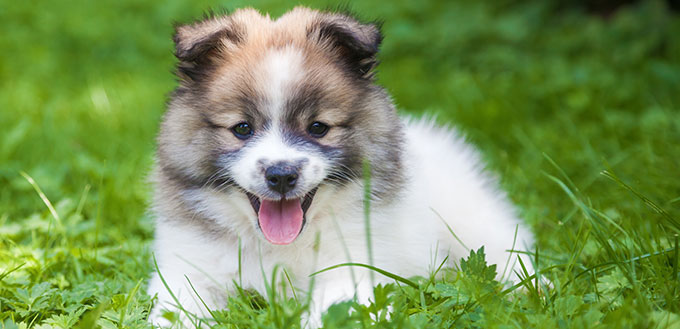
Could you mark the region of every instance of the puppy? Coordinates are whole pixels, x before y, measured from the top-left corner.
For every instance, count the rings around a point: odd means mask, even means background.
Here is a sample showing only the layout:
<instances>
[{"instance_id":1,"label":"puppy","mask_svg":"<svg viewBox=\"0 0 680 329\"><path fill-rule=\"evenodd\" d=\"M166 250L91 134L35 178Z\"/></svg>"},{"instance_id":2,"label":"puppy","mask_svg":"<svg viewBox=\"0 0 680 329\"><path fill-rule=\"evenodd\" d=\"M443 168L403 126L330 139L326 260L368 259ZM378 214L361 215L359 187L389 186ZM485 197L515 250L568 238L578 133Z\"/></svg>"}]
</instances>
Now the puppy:
<instances>
[{"instance_id":1,"label":"puppy","mask_svg":"<svg viewBox=\"0 0 680 329\"><path fill-rule=\"evenodd\" d=\"M336 264L351 262L368 264L405 277L428 274L447 256L453 261L484 245L489 262L504 265L512 256L508 250L532 246L533 236L519 221L511 204L489 176L483 173L478 154L451 130L438 127L430 120L399 119L389 94L374 82L376 57L382 37L377 24L365 24L347 15L297 8L275 20L252 9L243 9L226 16L214 16L195 23L177 27L175 38L179 85L173 93L161 125L154 174L155 191L153 209L156 219L155 257L160 271L151 278L148 294L159 296L149 320L163 325L162 309L177 310L175 297L185 311L201 316L210 317L203 303L212 309L224 308L234 282L264 294L275 267L285 269L295 289L308 289L311 273ZM315 275L309 326L320 326L320 314L333 303L352 298L366 301L371 295L372 285L388 279L357 267L342 267Z\"/></svg>"}]
</instances>

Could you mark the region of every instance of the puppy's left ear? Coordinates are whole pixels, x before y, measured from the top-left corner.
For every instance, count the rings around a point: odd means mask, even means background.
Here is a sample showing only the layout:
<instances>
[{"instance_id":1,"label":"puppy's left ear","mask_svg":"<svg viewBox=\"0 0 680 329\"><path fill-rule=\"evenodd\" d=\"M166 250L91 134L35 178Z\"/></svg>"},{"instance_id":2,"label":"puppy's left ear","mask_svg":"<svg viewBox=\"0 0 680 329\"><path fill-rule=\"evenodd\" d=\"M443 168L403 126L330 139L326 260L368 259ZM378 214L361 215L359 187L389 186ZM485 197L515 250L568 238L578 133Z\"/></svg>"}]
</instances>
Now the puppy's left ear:
<instances>
[{"instance_id":1,"label":"puppy's left ear","mask_svg":"<svg viewBox=\"0 0 680 329\"><path fill-rule=\"evenodd\" d=\"M341 14L322 14L319 19L308 28L307 34L310 39L314 39L319 42L333 53L338 55L339 60L343 61L351 72L356 74L360 77L366 79L372 79L373 75L373 70L378 63L377 59L377 55L382 39L382 35L380 30L381 24L376 22L365 24L350 16Z\"/></svg>"}]
</instances>

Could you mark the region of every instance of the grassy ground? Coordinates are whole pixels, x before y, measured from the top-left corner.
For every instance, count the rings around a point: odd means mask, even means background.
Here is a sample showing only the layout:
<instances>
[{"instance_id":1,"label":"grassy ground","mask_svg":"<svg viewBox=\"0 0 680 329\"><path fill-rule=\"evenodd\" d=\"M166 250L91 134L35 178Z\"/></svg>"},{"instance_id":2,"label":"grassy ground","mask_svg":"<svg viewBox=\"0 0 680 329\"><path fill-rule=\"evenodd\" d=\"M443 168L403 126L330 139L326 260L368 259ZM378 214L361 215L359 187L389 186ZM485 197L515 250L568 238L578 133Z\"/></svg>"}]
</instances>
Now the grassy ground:
<instances>
[{"instance_id":1,"label":"grassy ground","mask_svg":"<svg viewBox=\"0 0 680 329\"><path fill-rule=\"evenodd\" d=\"M680 17L665 10L663 2L653 1L626 8L605 19L546 1L447 1L423 3L415 0L388 4L377 1L358 1L351 6L367 18L385 19L380 83L389 88L404 113L436 113L441 121L455 123L476 143L538 236L538 266L554 286L536 290L534 279L522 290L506 291L493 280L493 268L484 265L481 253L473 253L458 272L446 271L442 280L418 278L377 288L375 304L364 306L348 302L333 307L324 319L327 328L383 327L586 328L680 328L680 286L678 244L680 219ZM92 327L95 322L105 328L149 327L144 320L152 302L144 293L146 279L152 269L149 245L153 225L145 212L150 191L144 180L150 166L158 122L168 92L173 88L171 22L198 17L205 8L253 6L277 16L289 8L274 1L85 1L71 2L2 0L0 14L0 241L0 328ZM297 326L303 303L290 299L267 300L245 293L230 300L230 311L217 314L221 328L236 328ZM325 8L329 3L302 1L316 7ZM389 325L385 318L389 304L393 311Z\"/></svg>"}]
</instances>

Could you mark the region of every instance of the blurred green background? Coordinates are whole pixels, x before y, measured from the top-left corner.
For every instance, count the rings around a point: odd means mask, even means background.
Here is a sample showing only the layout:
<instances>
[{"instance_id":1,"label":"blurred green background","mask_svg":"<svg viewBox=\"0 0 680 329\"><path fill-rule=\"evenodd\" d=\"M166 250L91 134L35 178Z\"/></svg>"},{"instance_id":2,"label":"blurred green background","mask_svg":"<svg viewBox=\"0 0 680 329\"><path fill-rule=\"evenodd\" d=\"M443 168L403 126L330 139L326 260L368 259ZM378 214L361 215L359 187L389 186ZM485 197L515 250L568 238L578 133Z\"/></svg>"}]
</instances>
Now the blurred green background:
<instances>
[{"instance_id":1,"label":"blurred green background","mask_svg":"<svg viewBox=\"0 0 680 329\"><path fill-rule=\"evenodd\" d=\"M617 1L354 1L349 5L362 19L382 19L385 38L380 55L379 83L389 89L402 113L436 115L441 122L458 126L479 149L537 234L540 248L557 260L568 259L582 221L574 202L547 174L570 179L583 201L652 244L631 245L633 252L654 252L654 248L668 248L677 229L668 218L680 218L680 17L668 6L675 1L639 1L617 6ZM251 6L276 17L299 3L321 9L338 5L329 1L280 2L276 1L18 1L0 0L0 274L23 263L22 268L3 278L0 294L0 318L34 319L33 325L55 314L67 314L66 308L20 313L13 305L18 290L44 281L51 282L43 289L74 289L82 284L117 278L120 284L71 304L71 311L128 290L150 271L148 244L153 230L146 210L151 190L145 180L150 168L159 121L169 92L175 87L172 22L189 22L211 9ZM56 207L62 222L55 223L40 198L20 172L28 173ZM600 174L608 169L650 201L641 200L620 185ZM594 245L585 258L602 256ZM92 258L86 256L91 250L102 250ZM663 211L650 209L651 202Z\"/></svg>"}]
</instances>

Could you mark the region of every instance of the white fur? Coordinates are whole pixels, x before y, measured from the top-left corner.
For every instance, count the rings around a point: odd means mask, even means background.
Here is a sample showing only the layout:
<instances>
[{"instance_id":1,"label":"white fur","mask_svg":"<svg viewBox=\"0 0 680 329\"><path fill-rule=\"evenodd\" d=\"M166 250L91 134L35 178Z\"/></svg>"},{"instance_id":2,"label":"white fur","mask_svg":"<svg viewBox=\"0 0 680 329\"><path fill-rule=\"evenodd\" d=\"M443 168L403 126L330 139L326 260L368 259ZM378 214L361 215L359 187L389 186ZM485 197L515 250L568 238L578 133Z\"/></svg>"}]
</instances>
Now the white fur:
<instances>
[{"instance_id":1,"label":"white fur","mask_svg":"<svg viewBox=\"0 0 680 329\"><path fill-rule=\"evenodd\" d=\"M279 117L278 115L285 104L288 94L286 89L290 86L293 85L303 77L303 57L301 51L294 47L289 46L279 49L269 50L260 64L254 72L255 80L259 82L258 88L263 95L266 95L269 102L268 110L271 118L275 120Z\"/></svg>"},{"instance_id":2,"label":"white fur","mask_svg":"<svg viewBox=\"0 0 680 329\"><path fill-rule=\"evenodd\" d=\"M256 220L254 212L241 192L226 194L205 188L187 192L185 198L199 202L199 210L206 216L228 227L231 233L216 239L205 239L190 224L158 225L156 233L155 249L161 273L180 299L184 308L192 312L208 315L201 303L195 301L185 277L189 278L197 291L210 307L223 307L227 293L233 289L232 282L242 280L243 288L252 288L266 295L265 283L269 281L276 264L285 267L299 294L309 288L309 274L323 268L345 262L372 263L377 267L402 276L427 275L447 256L455 262L469 252L450 233L440 217L445 221L468 248L477 249L484 244L488 262L497 264L501 273L510 254L506 250L511 249L517 228L516 250L533 245L533 235L521 225L512 206L487 174L483 173L477 152L463 141L453 130L438 127L430 120L405 120L407 144L403 159L406 165L407 183L401 199L386 206L373 205L370 214L373 259L369 260L362 204L357 201L364 192L360 182L341 188L323 185L319 190L307 214L307 224L303 233L290 245L273 245L266 242L254 224ZM310 326L320 326L320 313L333 303L355 297L363 302L370 298L372 284L389 280L374 272L375 282L371 282L371 273L360 268L342 267L316 276L312 294L313 304L310 316ZM156 274L151 280L149 294L158 294L160 306L155 308L152 317L158 324L164 321L158 317L162 307L170 307L172 300ZM240 276L238 265L239 237L242 251L242 264ZM251 174L245 168L238 176Z\"/></svg>"}]
</instances>

